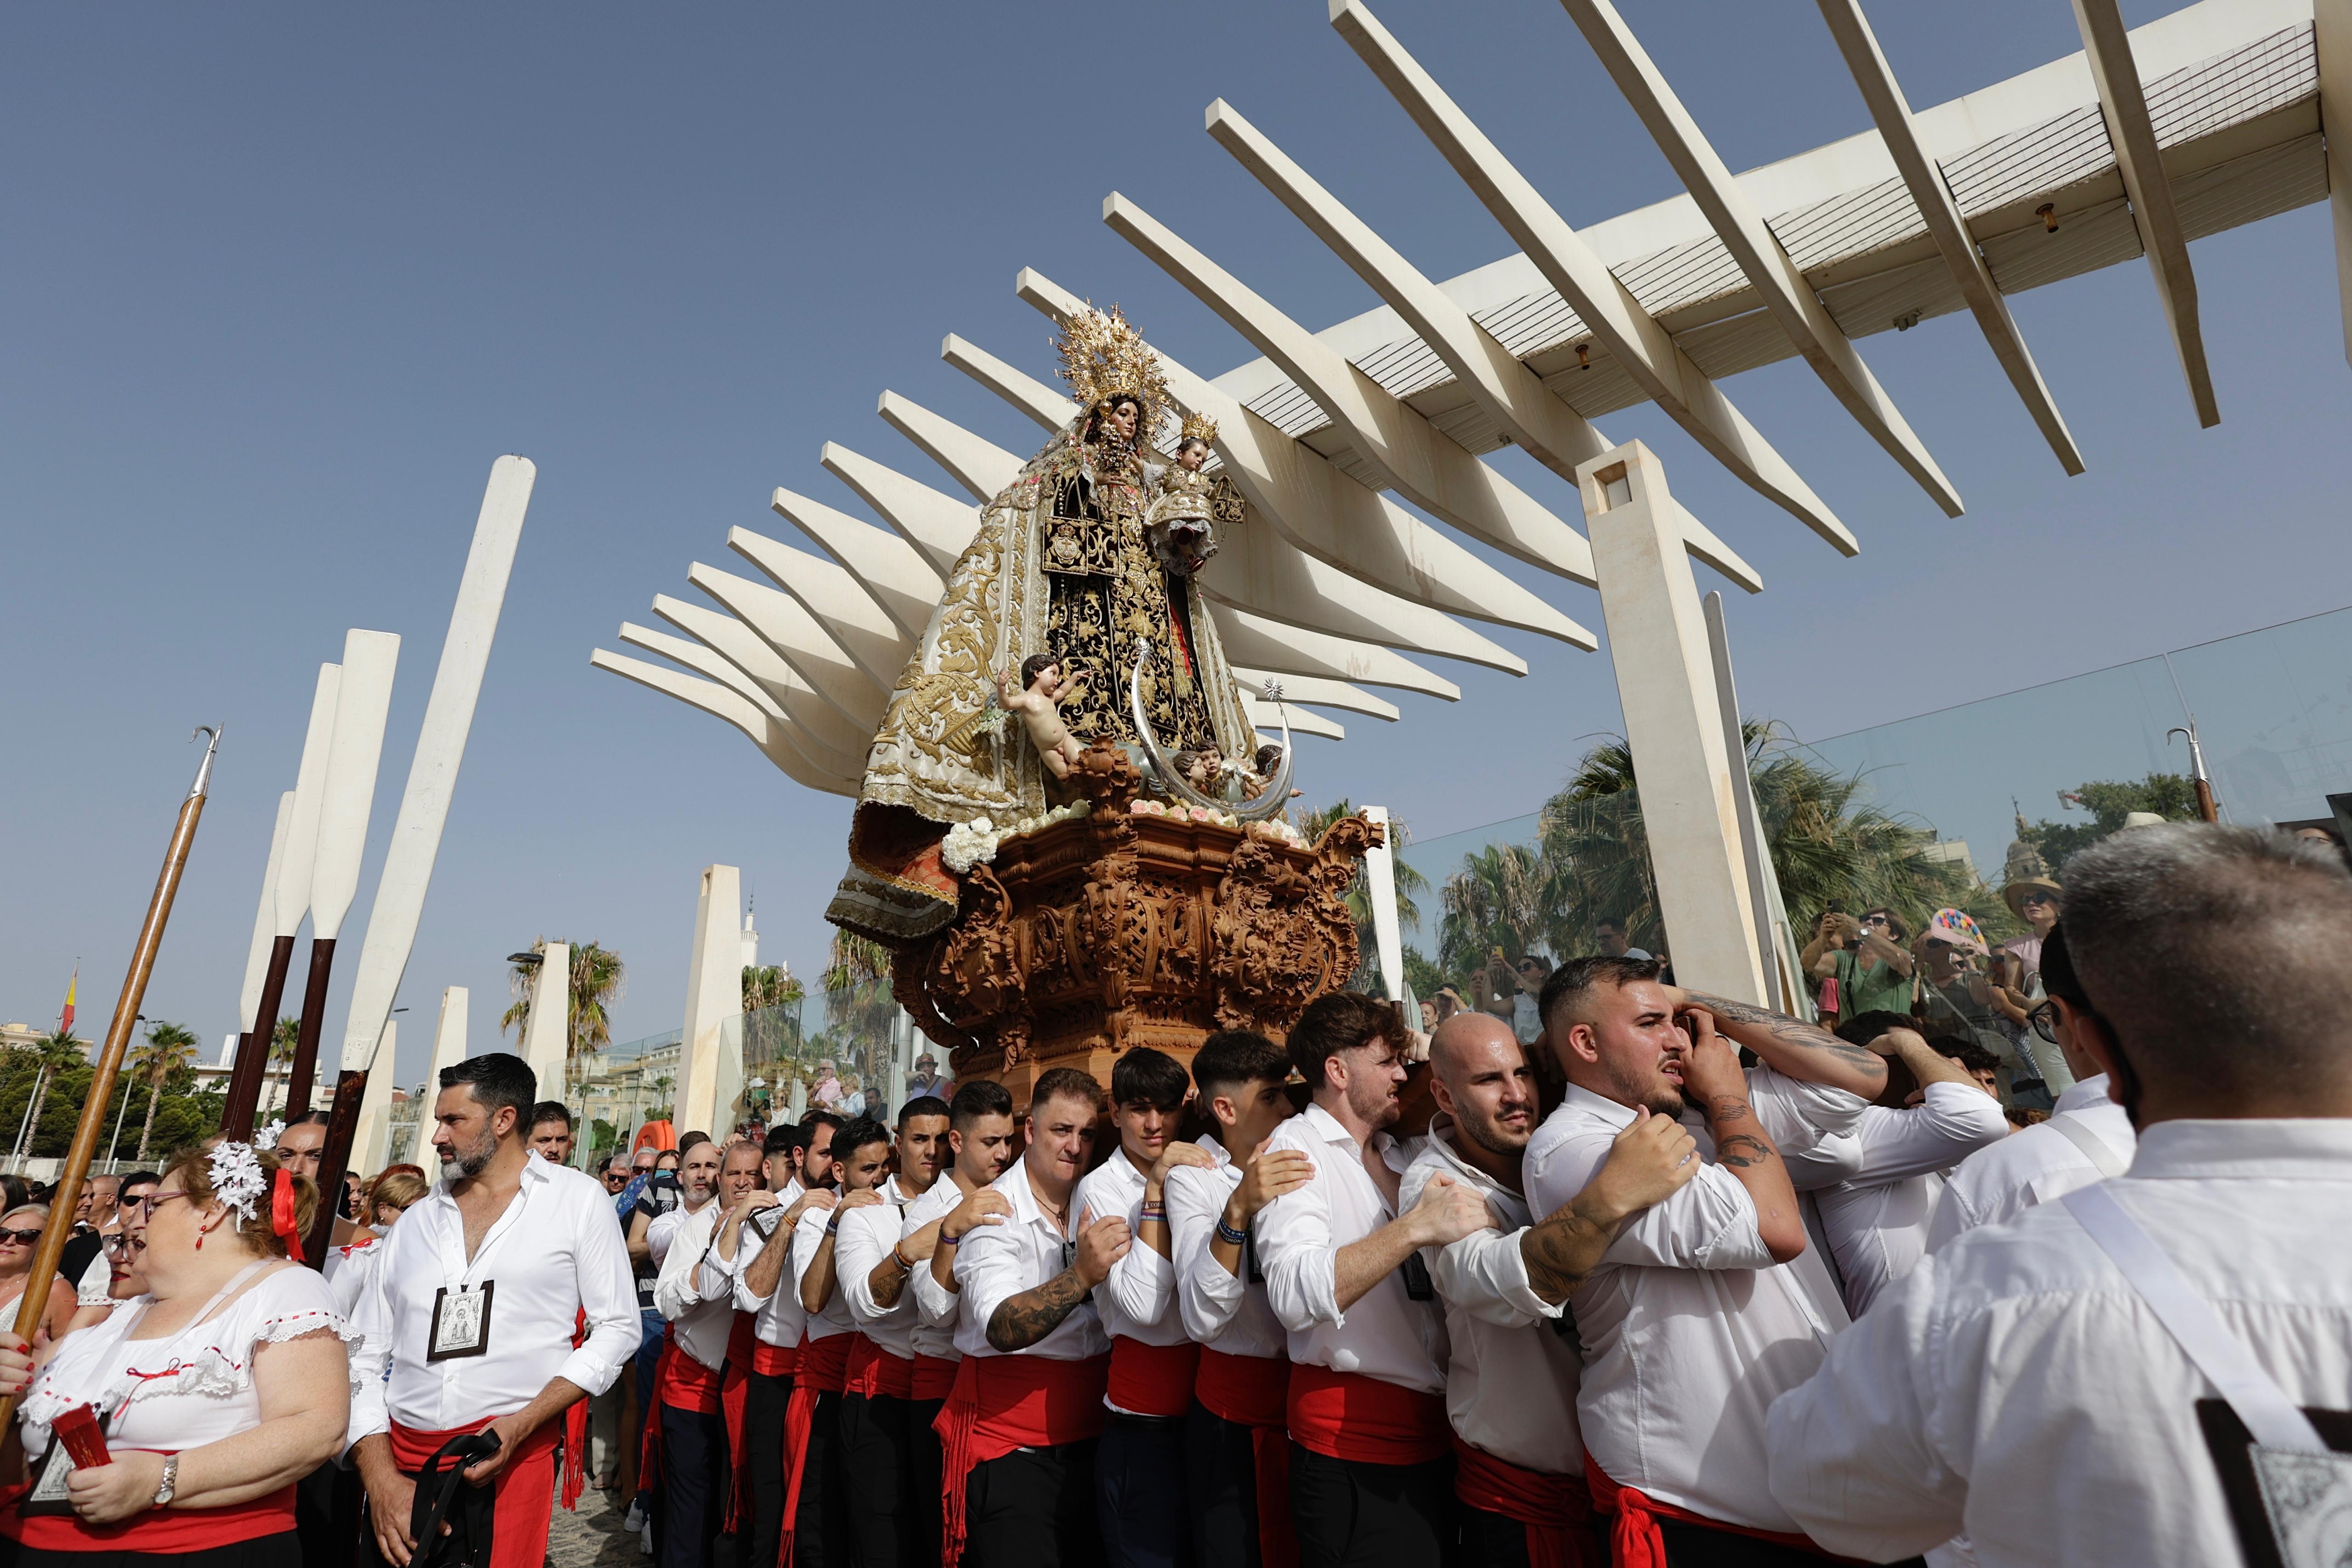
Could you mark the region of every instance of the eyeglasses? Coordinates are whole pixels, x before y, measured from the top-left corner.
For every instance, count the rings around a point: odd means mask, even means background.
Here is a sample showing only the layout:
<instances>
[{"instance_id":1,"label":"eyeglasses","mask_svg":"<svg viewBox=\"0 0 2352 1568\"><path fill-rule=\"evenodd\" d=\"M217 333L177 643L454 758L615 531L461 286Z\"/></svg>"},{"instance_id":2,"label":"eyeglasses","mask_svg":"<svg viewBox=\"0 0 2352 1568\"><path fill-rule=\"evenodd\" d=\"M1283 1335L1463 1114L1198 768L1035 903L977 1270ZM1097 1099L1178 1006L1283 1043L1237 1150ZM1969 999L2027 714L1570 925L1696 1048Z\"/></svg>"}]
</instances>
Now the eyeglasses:
<instances>
[{"instance_id":1,"label":"eyeglasses","mask_svg":"<svg viewBox=\"0 0 2352 1568\"><path fill-rule=\"evenodd\" d=\"M118 1232L103 1237L102 1247L110 1254L135 1253L145 1249L148 1244L143 1237L129 1232Z\"/></svg>"},{"instance_id":2,"label":"eyeglasses","mask_svg":"<svg viewBox=\"0 0 2352 1568\"><path fill-rule=\"evenodd\" d=\"M2028 1018L2036 1035L2044 1041L2056 1044L2058 1017L2054 1002L2043 1001L2030 1011Z\"/></svg>"},{"instance_id":3,"label":"eyeglasses","mask_svg":"<svg viewBox=\"0 0 2352 1568\"><path fill-rule=\"evenodd\" d=\"M191 1197L186 1191L175 1191L155 1190L145 1194L137 1202L147 1218L152 1219L156 1208L165 1202Z\"/></svg>"},{"instance_id":4,"label":"eyeglasses","mask_svg":"<svg viewBox=\"0 0 2352 1568\"><path fill-rule=\"evenodd\" d=\"M30 1247L37 1244L44 1233L40 1227L27 1230L0 1227L0 1243L12 1242L22 1246Z\"/></svg>"}]
</instances>

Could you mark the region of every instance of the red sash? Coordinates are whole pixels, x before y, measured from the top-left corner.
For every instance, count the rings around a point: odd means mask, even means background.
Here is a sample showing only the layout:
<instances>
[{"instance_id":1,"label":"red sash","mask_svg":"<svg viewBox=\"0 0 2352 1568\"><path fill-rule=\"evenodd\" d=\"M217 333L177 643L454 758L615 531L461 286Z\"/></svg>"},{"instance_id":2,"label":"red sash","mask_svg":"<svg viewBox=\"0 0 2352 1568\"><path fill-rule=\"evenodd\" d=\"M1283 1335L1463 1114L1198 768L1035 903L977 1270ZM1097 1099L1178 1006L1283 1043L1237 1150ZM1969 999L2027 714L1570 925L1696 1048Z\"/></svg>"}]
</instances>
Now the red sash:
<instances>
[{"instance_id":1,"label":"red sash","mask_svg":"<svg viewBox=\"0 0 2352 1568\"><path fill-rule=\"evenodd\" d=\"M1452 1435L1444 1398L1373 1378L1301 1363L1292 1365L1287 1401L1288 1429L1292 1438L1309 1450L1334 1458L1395 1466L1424 1463L1442 1458L1452 1447Z\"/></svg>"},{"instance_id":2,"label":"red sash","mask_svg":"<svg viewBox=\"0 0 2352 1568\"><path fill-rule=\"evenodd\" d=\"M918 1353L914 1361L910 1398L917 1402L944 1401L950 1394L958 1372L958 1361Z\"/></svg>"},{"instance_id":3,"label":"red sash","mask_svg":"<svg viewBox=\"0 0 2352 1568\"><path fill-rule=\"evenodd\" d=\"M814 1422L815 1409L821 1394L843 1392L847 1360L855 1335L843 1334L814 1341L804 1336L798 1347L794 1384L786 1407L783 1441L786 1471L778 1568L788 1568L793 1557L796 1515Z\"/></svg>"},{"instance_id":4,"label":"red sash","mask_svg":"<svg viewBox=\"0 0 2352 1568\"><path fill-rule=\"evenodd\" d=\"M719 1398L728 1441L731 1477L726 1501L722 1533L732 1535L738 1532L743 1501L749 1496L750 1472L744 1428L755 1336L753 1312L738 1311L735 1315L721 1374Z\"/></svg>"},{"instance_id":5,"label":"red sash","mask_svg":"<svg viewBox=\"0 0 2352 1568\"><path fill-rule=\"evenodd\" d=\"M855 1336L845 1369L843 1392L870 1398L882 1397L907 1399L912 1394L914 1361L889 1352L861 1333Z\"/></svg>"},{"instance_id":6,"label":"red sash","mask_svg":"<svg viewBox=\"0 0 2352 1568\"><path fill-rule=\"evenodd\" d=\"M568 1406L563 1415L563 1436L560 1491L561 1504L568 1510L576 1510L577 1500L584 1489L588 1459L588 1436L590 1400L583 1398ZM587 1340L587 1321L583 1306L576 1310L572 1347L577 1350Z\"/></svg>"},{"instance_id":7,"label":"red sash","mask_svg":"<svg viewBox=\"0 0 2352 1568\"><path fill-rule=\"evenodd\" d=\"M752 1354L752 1370L759 1374L771 1377L788 1377L793 1374L797 1359L797 1346L772 1345L764 1341L755 1341Z\"/></svg>"},{"instance_id":8,"label":"red sash","mask_svg":"<svg viewBox=\"0 0 2352 1568\"><path fill-rule=\"evenodd\" d=\"M1457 1460L1454 1489L1458 1500L1467 1506L1515 1521L1524 1527L1530 1568L1605 1568L1591 1528L1592 1510L1589 1489L1578 1478L1532 1471L1514 1465L1464 1442L1456 1436L1454 1446Z\"/></svg>"},{"instance_id":9,"label":"red sash","mask_svg":"<svg viewBox=\"0 0 2352 1568\"><path fill-rule=\"evenodd\" d=\"M554 1453L557 1426L550 1421L536 1429L493 1479L494 1538L488 1568L543 1568L556 1484ZM394 1462L405 1474L415 1474L450 1438L488 1426L490 1416L445 1431L415 1430L394 1422L388 1434Z\"/></svg>"},{"instance_id":10,"label":"red sash","mask_svg":"<svg viewBox=\"0 0 2352 1568\"><path fill-rule=\"evenodd\" d=\"M1612 1560L1616 1568L1667 1568L1664 1542L1657 1522L1661 1519L1693 1524L1713 1531L1776 1542L1839 1563L1857 1561L1831 1555L1801 1533L1770 1531L1720 1521L1651 1498L1635 1488L1621 1486L1609 1479L1588 1453L1584 1469L1593 1509L1600 1513L1616 1515L1611 1536Z\"/></svg>"},{"instance_id":11,"label":"red sash","mask_svg":"<svg viewBox=\"0 0 2352 1568\"><path fill-rule=\"evenodd\" d=\"M1257 1527L1263 1568L1297 1568L1298 1550L1288 1505L1288 1441L1286 1408L1291 1365L1286 1358L1234 1355L1203 1347L1194 1393L1202 1406L1224 1421L1251 1427L1257 1509Z\"/></svg>"},{"instance_id":12,"label":"red sash","mask_svg":"<svg viewBox=\"0 0 2352 1568\"><path fill-rule=\"evenodd\" d=\"M1108 1415L1102 1403L1109 1357L1099 1356L1081 1361L1055 1360L1027 1354L963 1357L952 1389L933 1426L941 1439L942 1568L957 1568L966 1540L966 1481L972 1468L1025 1447L1055 1447L1100 1436Z\"/></svg>"},{"instance_id":13,"label":"red sash","mask_svg":"<svg viewBox=\"0 0 2352 1568\"><path fill-rule=\"evenodd\" d=\"M656 1369L656 1404L703 1415L720 1414L722 1407L724 1369L707 1368L672 1338L667 1344Z\"/></svg>"},{"instance_id":14,"label":"red sash","mask_svg":"<svg viewBox=\"0 0 2352 1568\"><path fill-rule=\"evenodd\" d=\"M1139 1415L1165 1418L1181 1417L1188 1414L1199 1370L1201 1347L1188 1341L1171 1346L1153 1346L1125 1336L1113 1337L1106 1394L1108 1404L1117 1410Z\"/></svg>"},{"instance_id":15,"label":"red sash","mask_svg":"<svg viewBox=\"0 0 2352 1568\"><path fill-rule=\"evenodd\" d=\"M290 1485L263 1498L227 1507L208 1509L151 1509L111 1526L91 1526L72 1514L20 1516L13 1505L0 1518L0 1533L31 1550L68 1552L179 1553L234 1545L294 1530L294 1488Z\"/></svg>"}]
</instances>

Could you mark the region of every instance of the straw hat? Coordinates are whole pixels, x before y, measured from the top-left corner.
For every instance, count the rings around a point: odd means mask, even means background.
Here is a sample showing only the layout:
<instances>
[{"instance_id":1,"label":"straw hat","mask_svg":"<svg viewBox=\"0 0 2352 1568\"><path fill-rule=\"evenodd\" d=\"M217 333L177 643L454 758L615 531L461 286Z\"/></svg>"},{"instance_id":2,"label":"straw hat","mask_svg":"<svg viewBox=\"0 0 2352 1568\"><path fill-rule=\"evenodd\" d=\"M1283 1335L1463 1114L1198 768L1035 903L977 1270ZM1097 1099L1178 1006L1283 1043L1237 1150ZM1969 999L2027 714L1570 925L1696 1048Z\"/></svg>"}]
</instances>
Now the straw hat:
<instances>
[{"instance_id":1,"label":"straw hat","mask_svg":"<svg viewBox=\"0 0 2352 1568\"><path fill-rule=\"evenodd\" d=\"M2024 921L2023 898L2028 891L2039 889L2050 895L2053 899L2063 900L2063 888L2044 875L2019 879L2009 883L2001 889L2001 896L2012 913L2021 921Z\"/></svg>"},{"instance_id":2,"label":"straw hat","mask_svg":"<svg viewBox=\"0 0 2352 1568\"><path fill-rule=\"evenodd\" d=\"M2121 825L2122 829L2126 829L2165 825L2168 819L2157 813L2142 811L2134 811L2126 814Z\"/></svg>"}]
</instances>

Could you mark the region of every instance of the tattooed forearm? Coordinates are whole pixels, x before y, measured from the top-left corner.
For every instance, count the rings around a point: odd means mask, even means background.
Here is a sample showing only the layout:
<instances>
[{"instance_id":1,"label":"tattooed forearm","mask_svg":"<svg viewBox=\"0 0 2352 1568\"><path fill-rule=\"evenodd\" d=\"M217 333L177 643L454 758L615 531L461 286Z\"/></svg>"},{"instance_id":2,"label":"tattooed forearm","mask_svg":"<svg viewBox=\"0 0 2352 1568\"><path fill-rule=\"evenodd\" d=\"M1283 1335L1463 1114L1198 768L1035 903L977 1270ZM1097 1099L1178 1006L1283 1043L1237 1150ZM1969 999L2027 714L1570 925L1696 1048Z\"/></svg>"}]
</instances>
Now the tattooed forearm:
<instances>
[{"instance_id":1,"label":"tattooed forearm","mask_svg":"<svg viewBox=\"0 0 2352 1568\"><path fill-rule=\"evenodd\" d=\"M1717 1161L1721 1164L1732 1167L1748 1167L1764 1163L1774 1158L1774 1150L1762 1139L1749 1134L1737 1133L1721 1138L1717 1144Z\"/></svg>"},{"instance_id":2,"label":"tattooed forearm","mask_svg":"<svg viewBox=\"0 0 2352 1568\"><path fill-rule=\"evenodd\" d=\"M1826 1030L1788 1016L1727 998L1685 989L1685 995L1693 1005L1707 1010L1734 1039L1761 1052L1766 1042L1824 1056L1860 1079L1873 1080L1883 1089L1886 1071L1884 1059L1865 1047L1849 1044ZM1841 1086L1861 1089L1861 1083Z\"/></svg>"},{"instance_id":3,"label":"tattooed forearm","mask_svg":"<svg viewBox=\"0 0 2352 1568\"><path fill-rule=\"evenodd\" d=\"M1039 1287L1008 1299L994 1310L987 1326L986 1337L992 1350L1008 1353L1032 1347L1048 1336L1089 1293L1074 1267Z\"/></svg>"},{"instance_id":4,"label":"tattooed forearm","mask_svg":"<svg viewBox=\"0 0 2352 1568\"><path fill-rule=\"evenodd\" d=\"M1597 1225L1570 1206L1520 1233L1520 1251L1527 1268L1530 1289L1549 1305L1562 1304L1597 1264L1613 1238L1614 1227Z\"/></svg>"}]
</instances>

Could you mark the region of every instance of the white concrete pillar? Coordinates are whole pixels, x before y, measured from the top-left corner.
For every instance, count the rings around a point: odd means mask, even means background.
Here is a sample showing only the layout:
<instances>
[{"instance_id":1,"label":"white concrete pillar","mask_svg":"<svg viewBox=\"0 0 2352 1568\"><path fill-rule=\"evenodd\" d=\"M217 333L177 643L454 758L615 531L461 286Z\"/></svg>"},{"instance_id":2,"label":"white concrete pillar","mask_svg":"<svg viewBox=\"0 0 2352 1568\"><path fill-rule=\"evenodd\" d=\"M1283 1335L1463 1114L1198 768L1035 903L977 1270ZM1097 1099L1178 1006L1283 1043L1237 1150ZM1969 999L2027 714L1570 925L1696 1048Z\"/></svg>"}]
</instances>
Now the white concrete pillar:
<instances>
[{"instance_id":1,"label":"white concrete pillar","mask_svg":"<svg viewBox=\"0 0 2352 1568\"><path fill-rule=\"evenodd\" d=\"M2321 121L2326 134L2326 153L2347 361L2352 363L2352 0L2318 0L2315 6L2315 50L2317 60Z\"/></svg>"},{"instance_id":2,"label":"white concrete pillar","mask_svg":"<svg viewBox=\"0 0 2352 1568\"><path fill-rule=\"evenodd\" d=\"M374 1054L358 1068L369 1073L346 1168L355 1181L380 1173L387 1162L389 1111L396 1071L396 1019L384 1021Z\"/></svg>"},{"instance_id":3,"label":"white concrete pillar","mask_svg":"<svg viewBox=\"0 0 2352 1568\"><path fill-rule=\"evenodd\" d=\"M418 1122L406 1160L422 1167L428 1181L437 1178L440 1164L430 1142L435 1129L434 1111L440 1072L465 1058L467 1052L468 991L465 986L445 987L436 1025L434 1049L424 1082ZM394 1064L388 1058L382 1066L388 1076Z\"/></svg>"},{"instance_id":4,"label":"white concrete pillar","mask_svg":"<svg viewBox=\"0 0 2352 1568\"><path fill-rule=\"evenodd\" d=\"M1383 843L1367 850L1364 858L1369 900L1373 918L1375 942L1384 988L1391 1001L1403 1002L1411 995L1402 972L1401 931L1394 881L1394 831L1386 807L1369 805L1361 809L1361 815L1383 829ZM1411 1021L1412 1027L1420 1027L1417 1016Z\"/></svg>"},{"instance_id":5,"label":"white concrete pillar","mask_svg":"<svg viewBox=\"0 0 2352 1568\"><path fill-rule=\"evenodd\" d=\"M538 1079L538 1093L540 1100L561 1100L564 1097L568 1041L570 948L566 943L548 942L541 947L542 961L534 973L529 1011L524 1024L520 1053Z\"/></svg>"},{"instance_id":6,"label":"white concrete pillar","mask_svg":"<svg viewBox=\"0 0 2352 1568\"><path fill-rule=\"evenodd\" d=\"M719 1138L725 1130L714 1123L730 1109L731 1098L721 1100L722 1081L740 1086L740 1044L730 1073L722 1062L724 1020L741 1014L740 875L739 868L713 864L702 873L682 1031L681 1058L672 1125L679 1132L699 1129Z\"/></svg>"},{"instance_id":7,"label":"white concrete pillar","mask_svg":"<svg viewBox=\"0 0 2352 1568\"><path fill-rule=\"evenodd\" d=\"M1688 536L1657 458L1636 440L1579 465L1578 473L1668 949L1679 982L1740 1001L1761 1005L1767 998L1751 912L1732 776L1715 687L1710 643L1689 560Z\"/></svg>"}]
</instances>

